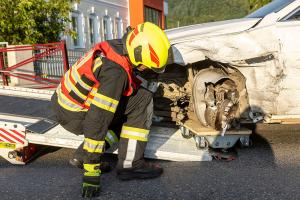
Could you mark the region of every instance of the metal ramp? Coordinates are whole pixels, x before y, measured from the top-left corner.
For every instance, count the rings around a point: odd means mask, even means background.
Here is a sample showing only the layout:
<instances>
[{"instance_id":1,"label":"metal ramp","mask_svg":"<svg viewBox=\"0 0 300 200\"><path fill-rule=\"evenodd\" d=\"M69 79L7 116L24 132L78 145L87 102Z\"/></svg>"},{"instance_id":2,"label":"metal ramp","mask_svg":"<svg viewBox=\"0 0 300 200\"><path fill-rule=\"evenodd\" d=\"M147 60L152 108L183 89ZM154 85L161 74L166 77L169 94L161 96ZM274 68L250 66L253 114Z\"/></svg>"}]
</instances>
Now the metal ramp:
<instances>
[{"instance_id":1,"label":"metal ramp","mask_svg":"<svg viewBox=\"0 0 300 200\"><path fill-rule=\"evenodd\" d=\"M209 161L213 159L209 154L208 150L198 150L193 139L187 139L183 138L179 129L159 127L155 126L151 129L149 141L146 148L145 153L146 158L158 159L174 161ZM66 130L61 125L53 125L50 120L38 118L33 118L25 116L18 116L5 114L1 113L0 116L0 126L5 124L11 127L20 127L24 126L26 130L26 137L25 137L29 144L36 144L76 149L83 141L83 135L78 136ZM12 163L17 164L21 164L15 162L8 156L3 154L3 148L0 148L0 155ZM37 133L31 130L42 130ZM45 125L49 121L48 130ZM112 149L107 151L112 152ZM118 153L115 150L113 153ZM5 151L6 155L7 151Z\"/></svg>"}]
</instances>

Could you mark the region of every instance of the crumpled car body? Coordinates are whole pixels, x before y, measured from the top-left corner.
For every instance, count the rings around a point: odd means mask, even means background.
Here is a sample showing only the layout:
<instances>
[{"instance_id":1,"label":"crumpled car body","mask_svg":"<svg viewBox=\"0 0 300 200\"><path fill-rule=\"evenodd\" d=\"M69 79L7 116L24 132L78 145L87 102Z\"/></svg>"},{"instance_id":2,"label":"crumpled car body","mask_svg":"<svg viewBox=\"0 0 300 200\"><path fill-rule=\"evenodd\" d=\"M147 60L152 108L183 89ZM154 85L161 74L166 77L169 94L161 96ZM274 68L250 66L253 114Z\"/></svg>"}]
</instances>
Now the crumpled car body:
<instances>
[{"instance_id":1,"label":"crumpled car body","mask_svg":"<svg viewBox=\"0 0 300 200\"><path fill-rule=\"evenodd\" d=\"M166 32L171 42L173 51L173 62L185 66L202 61L209 60L221 64L224 69L235 70L236 73L241 73L245 81L245 88L239 89L239 100L243 94L247 105L240 106L240 114L248 108L251 110L247 113L253 120L253 115L257 112L264 116L271 115L300 115L300 7L300 0L275 0L264 8L242 19L239 19L195 25L167 30ZM199 81L201 82L193 92L199 89L203 96L197 102L194 97L195 104L200 104L200 101L204 101L204 95L208 93L207 83L212 75L214 84L218 81L223 78L222 72L215 72L220 75L215 76L207 72L206 75L200 76ZM205 113L197 113L198 118L205 117ZM200 89L202 84L206 84L205 88ZM206 100L205 107L209 106Z\"/></svg>"}]
</instances>

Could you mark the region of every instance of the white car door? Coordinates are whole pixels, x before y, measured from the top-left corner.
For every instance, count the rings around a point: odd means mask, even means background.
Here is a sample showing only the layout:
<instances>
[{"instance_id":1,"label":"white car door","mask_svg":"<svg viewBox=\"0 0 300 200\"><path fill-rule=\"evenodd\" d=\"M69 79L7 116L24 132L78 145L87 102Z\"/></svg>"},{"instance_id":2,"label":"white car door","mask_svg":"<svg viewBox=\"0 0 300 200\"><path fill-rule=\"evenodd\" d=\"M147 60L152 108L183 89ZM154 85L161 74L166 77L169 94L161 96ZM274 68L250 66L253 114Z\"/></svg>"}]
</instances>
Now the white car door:
<instances>
[{"instance_id":1,"label":"white car door","mask_svg":"<svg viewBox=\"0 0 300 200\"><path fill-rule=\"evenodd\" d=\"M278 114L300 114L300 7L285 17L276 24L275 33L277 35L281 48L280 52L280 56L284 65L283 78L281 84L281 90L279 95L277 108Z\"/></svg>"}]
</instances>

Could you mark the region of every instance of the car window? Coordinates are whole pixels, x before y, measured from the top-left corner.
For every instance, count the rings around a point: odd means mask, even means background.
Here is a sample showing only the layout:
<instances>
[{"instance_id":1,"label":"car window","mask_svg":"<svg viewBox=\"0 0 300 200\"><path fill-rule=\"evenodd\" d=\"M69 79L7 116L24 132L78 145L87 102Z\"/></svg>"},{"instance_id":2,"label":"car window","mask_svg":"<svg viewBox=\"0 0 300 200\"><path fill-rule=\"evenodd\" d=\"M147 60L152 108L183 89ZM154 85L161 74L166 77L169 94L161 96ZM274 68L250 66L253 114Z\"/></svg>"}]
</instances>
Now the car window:
<instances>
[{"instance_id":1,"label":"car window","mask_svg":"<svg viewBox=\"0 0 300 200\"><path fill-rule=\"evenodd\" d=\"M275 0L270 3L254 12L247 16L245 17L248 18L262 18L269 14L273 12L277 12L279 11L291 3L295 1L296 0Z\"/></svg>"},{"instance_id":2,"label":"car window","mask_svg":"<svg viewBox=\"0 0 300 200\"><path fill-rule=\"evenodd\" d=\"M286 18L282 18L284 19L280 21L300 21L300 7L298 8L290 14L285 17Z\"/></svg>"}]
</instances>

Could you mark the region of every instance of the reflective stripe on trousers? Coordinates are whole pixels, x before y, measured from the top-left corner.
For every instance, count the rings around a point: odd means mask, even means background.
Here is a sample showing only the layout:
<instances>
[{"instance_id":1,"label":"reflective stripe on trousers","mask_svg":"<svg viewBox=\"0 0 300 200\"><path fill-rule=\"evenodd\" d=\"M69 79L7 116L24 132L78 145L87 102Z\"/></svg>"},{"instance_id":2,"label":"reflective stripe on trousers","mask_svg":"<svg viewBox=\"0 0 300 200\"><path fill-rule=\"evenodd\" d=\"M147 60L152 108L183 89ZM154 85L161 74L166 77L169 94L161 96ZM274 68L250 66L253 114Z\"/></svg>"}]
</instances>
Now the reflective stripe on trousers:
<instances>
[{"instance_id":1,"label":"reflective stripe on trousers","mask_svg":"<svg viewBox=\"0 0 300 200\"><path fill-rule=\"evenodd\" d=\"M128 140L127 144L126 155L125 159L123 162L123 168L131 168L134 160L137 155L143 155L144 152L137 152L138 150L138 145L145 145L148 140L148 137L149 131L150 130L133 127L125 126L125 124L122 128L121 134L120 137ZM143 150L145 149L143 148L142 148ZM145 144L140 144L143 143Z\"/></svg>"},{"instance_id":2,"label":"reflective stripe on trousers","mask_svg":"<svg viewBox=\"0 0 300 200\"><path fill-rule=\"evenodd\" d=\"M127 151L126 153L126 157L123 163L123 167L126 168L131 168L135 157L137 148L136 149L137 145L137 140L131 139L129 139L128 142Z\"/></svg>"},{"instance_id":3,"label":"reflective stripe on trousers","mask_svg":"<svg viewBox=\"0 0 300 200\"><path fill-rule=\"evenodd\" d=\"M146 142L148 141L148 138L149 130L145 129L138 128L126 126L123 126L122 131L120 136L124 138L132 139Z\"/></svg>"},{"instance_id":4,"label":"reflective stripe on trousers","mask_svg":"<svg viewBox=\"0 0 300 200\"><path fill-rule=\"evenodd\" d=\"M90 153L102 153L103 151L104 146L105 142L103 141L99 141L88 138L85 138L84 140L84 144L83 149Z\"/></svg>"},{"instance_id":5,"label":"reflective stripe on trousers","mask_svg":"<svg viewBox=\"0 0 300 200\"><path fill-rule=\"evenodd\" d=\"M114 143L118 143L119 141L118 137L117 136L112 130L108 130L107 134L106 135L105 140L111 147Z\"/></svg>"}]
</instances>

